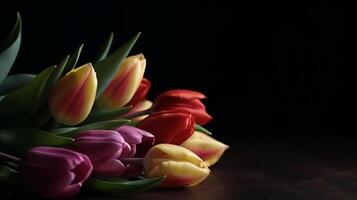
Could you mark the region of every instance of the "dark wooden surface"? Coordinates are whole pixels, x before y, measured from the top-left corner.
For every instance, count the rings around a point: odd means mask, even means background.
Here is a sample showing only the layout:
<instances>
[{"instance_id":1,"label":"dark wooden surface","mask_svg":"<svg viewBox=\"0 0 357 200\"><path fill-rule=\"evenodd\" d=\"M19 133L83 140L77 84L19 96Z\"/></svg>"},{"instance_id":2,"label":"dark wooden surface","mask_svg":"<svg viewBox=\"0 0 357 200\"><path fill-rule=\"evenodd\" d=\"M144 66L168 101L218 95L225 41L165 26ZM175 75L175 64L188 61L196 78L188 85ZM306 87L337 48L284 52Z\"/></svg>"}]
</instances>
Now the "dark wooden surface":
<instances>
[{"instance_id":1,"label":"dark wooden surface","mask_svg":"<svg viewBox=\"0 0 357 200\"><path fill-rule=\"evenodd\" d=\"M190 200L232 199L245 200L327 200L335 199L338 200L357 200L357 141L352 137L322 137L271 138L267 139L257 138L244 139L234 142L219 163L212 167L212 173L203 183L198 186L188 189L156 190L134 195L126 196L121 199L154 199L177 200L181 199ZM105 199L103 198L92 198L82 197L78 199Z\"/></svg>"}]
</instances>

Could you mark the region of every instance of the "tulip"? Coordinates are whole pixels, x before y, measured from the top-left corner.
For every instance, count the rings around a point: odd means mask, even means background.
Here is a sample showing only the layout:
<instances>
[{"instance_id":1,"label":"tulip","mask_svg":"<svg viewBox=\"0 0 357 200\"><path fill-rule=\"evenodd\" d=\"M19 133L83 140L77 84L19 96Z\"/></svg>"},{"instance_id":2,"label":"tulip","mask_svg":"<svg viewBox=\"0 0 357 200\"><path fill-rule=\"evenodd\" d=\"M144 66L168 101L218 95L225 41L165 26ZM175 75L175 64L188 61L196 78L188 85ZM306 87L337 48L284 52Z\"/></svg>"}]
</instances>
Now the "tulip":
<instances>
[{"instance_id":1,"label":"tulip","mask_svg":"<svg viewBox=\"0 0 357 200\"><path fill-rule=\"evenodd\" d=\"M49 99L49 108L53 116L57 122L67 125L75 125L80 123L85 120L90 112L95 100L96 93L97 87L97 81L96 74L94 70L92 65L89 63L77 68L72 70L64 76L60 78L57 84L51 92Z\"/></svg>"},{"instance_id":2,"label":"tulip","mask_svg":"<svg viewBox=\"0 0 357 200\"><path fill-rule=\"evenodd\" d=\"M126 158L130 158L134 156L136 152L136 145L142 143L148 143L152 144L154 141L154 136L137 128L128 126L123 126L115 130L90 130L79 133L74 137L75 141L68 148L87 155L93 164L93 173L98 177L105 177L124 176L124 175L130 166L123 163L120 159Z\"/></svg>"},{"instance_id":3,"label":"tulip","mask_svg":"<svg viewBox=\"0 0 357 200\"><path fill-rule=\"evenodd\" d=\"M187 149L180 146L169 144L160 144L151 148L148 152L144 158L143 163L145 171L145 176L149 178L164 176L166 175L165 180L161 184L161 186L166 187L189 187L197 185L201 182L209 175L210 171L204 161L191 151Z\"/></svg>"},{"instance_id":4,"label":"tulip","mask_svg":"<svg viewBox=\"0 0 357 200\"><path fill-rule=\"evenodd\" d=\"M190 90L177 89L175 90L171 90L161 93L154 101L154 111L171 110L184 110L191 113L195 118L197 123L203 125L209 122L212 118L206 111L206 106L199 100L207 98L205 95L199 92Z\"/></svg>"},{"instance_id":5,"label":"tulip","mask_svg":"<svg viewBox=\"0 0 357 200\"><path fill-rule=\"evenodd\" d=\"M137 145L146 145L151 147L154 143L155 139L154 135L141 129L126 125L125 125L116 129L116 130L124 139L130 146L131 147L131 151L126 154L122 154L120 158L131 158L135 156L137 152Z\"/></svg>"},{"instance_id":6,"label":"tulip","mask_svg":"<svg viewBox=\"0 0 357 200\"><path fill-rule=\"evenodd\" d=\"M140 102L145 100L148 93L151 87L151 83L149 79L143 78L141 82L139 87L134 95L128 104L129 105L135 105Z\"/></svg>"},{"instance_id":7,"label":"tulip","mask_svg":"<svg viewBox=\"0 0 357 200\"><path fill-rule=\"evenodd\" d=\"M196 131L195 131L193 135L182 144L180 145L190 150L200 157L203 161L204 160L208 167L211 166L217 162L223 154L225 150L229 148L229 146L220 142L209 136L203 133Z\"/></svg>"},{"instance_id":8,"label":"tulip","mask_svg":"<svg viewBox=\"0 0 357 200\"><path fill-rule=\"evenodd\" d=\"M153 114L146 118L138 124L138 128L149 132L155 136L156 144L165 143L175 144L180 145L193 134L194 130L195 120L193 116L189 113L181 111L177 111L169 110L170 111L165 111L153 113Z\"/></svg>"},{"instance_id":9,"label":"tulip","mask_svg":"<svg viewBox=\"0 0 357 200\"><path fill-rule=\"evenodd\" d=\"M37 193L40 197L50 199L66 199L71 197L80 191L83 182L87 180L92 171L92 166L87 156L77 152L66 149L53 147L35 147L26 154L21 163L21 172L28 186Z\"/></svg>"},{"instance_id":10,"label":"tulip","mask_svg":"<svg viewBox=\"0 0 357 200\"><path fill-rule=\"evenodd\" d=\"M96 103L100 108L107 109L119 108L127 104L132 98L139 87L141 82L142 81L146 66L146 60L142 54L138 54L140 55L131 56L125 59L121 65L113 80L109 84L97 101Z\"/></svg>"},{"instance_id":11,"label":"tulip","mask_svg":"<svg viewBox=\"0 0 357 200\"><path fill-rule=\"evenodd\" d=\"M153 104L152 101L148 100L144 100L137 103L135 105L126 115L129 115L133 113L138 113L144 111L146 111L151 108ZM130 120L135 122L139 122L148 117L149 115L150 114L146 114L136 117L130 119ZM124 116L125 118L125 115Z\"/></svg>"}]
</instances>

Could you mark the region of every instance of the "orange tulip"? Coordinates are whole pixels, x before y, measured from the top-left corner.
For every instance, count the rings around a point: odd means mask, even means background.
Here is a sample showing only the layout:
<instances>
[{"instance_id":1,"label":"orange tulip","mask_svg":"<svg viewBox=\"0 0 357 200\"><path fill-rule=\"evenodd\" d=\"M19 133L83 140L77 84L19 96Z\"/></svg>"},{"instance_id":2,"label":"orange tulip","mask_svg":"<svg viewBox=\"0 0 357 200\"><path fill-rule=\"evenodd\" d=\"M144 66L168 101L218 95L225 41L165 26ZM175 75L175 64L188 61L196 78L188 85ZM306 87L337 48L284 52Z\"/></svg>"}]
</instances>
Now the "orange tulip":
<instances>
[{"instance_id":1,"label":"orange tulip","mask_svg":"<svg viewBox=\"0 0 357 200\"><path fill-rule=\"evenodd\" d=\"M88 63L72 70L64 76L60 78L57 84L51 92L49 99L49 107L50 111L57 122L67 125L75 125L80 123L85 120L90 112L95 100L96 93L97 87L97 81L96 74L93 67L91 63Z\"/></svg>"}]
</instances>

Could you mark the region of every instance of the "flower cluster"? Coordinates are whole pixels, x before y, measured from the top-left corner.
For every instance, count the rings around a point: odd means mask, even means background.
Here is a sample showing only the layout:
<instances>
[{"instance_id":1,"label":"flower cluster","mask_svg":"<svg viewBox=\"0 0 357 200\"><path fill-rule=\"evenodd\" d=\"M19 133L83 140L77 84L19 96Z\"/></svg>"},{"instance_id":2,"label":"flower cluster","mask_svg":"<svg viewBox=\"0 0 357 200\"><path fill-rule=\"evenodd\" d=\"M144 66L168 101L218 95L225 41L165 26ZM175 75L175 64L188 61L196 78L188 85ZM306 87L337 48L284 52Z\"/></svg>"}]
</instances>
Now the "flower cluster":
<instances>
[{"instance_id":1,"label":"flower cluster","mask_svg":"<svg viewBox=\"0 0 357 200\"><path fill-rule=\"evenodd\" d=\"M146 66L146 59L143 54L127 56L139 35L137 34L121 47L107 56L113 38L112 34L95 59L85 64L76 65L83 45L73 55L65 57L58 65L46 68L37 75L29 74L8 75L18 53L21 39L21 19L19 14L16 24L4 46L0 51L0 161L0 169L3 175L0 183L10 184L7 180L21 181L39 197L51 199L64 199L72 197L79 192L85 183L89 188L100 193L112 195L128 192L123 185L130 183L132 187L127 190L140 191L158 186L163 187L188 187L196 185L203 181L210 173L209 167L218 161L228 146L214 139L203 126L212 120L201 100L207 97L198 91L176 89L163 92L152 101L146 98L151 86L150 80L144 77Z\"/></svg>"}]
</instances>

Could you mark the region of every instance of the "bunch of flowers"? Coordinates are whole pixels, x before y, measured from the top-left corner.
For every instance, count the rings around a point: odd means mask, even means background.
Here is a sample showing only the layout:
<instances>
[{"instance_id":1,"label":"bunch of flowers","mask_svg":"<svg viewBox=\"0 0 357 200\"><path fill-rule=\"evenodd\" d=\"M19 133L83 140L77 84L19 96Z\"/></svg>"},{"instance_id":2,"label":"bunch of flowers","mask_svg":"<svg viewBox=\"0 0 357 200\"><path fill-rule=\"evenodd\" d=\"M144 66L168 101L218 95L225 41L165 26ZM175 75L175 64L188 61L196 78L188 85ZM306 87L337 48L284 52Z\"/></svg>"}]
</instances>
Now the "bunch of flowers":
<instances>
[{"instance_id":1,"label":"bunch of flowers","mask_svg":"<svg viewBox=\"0 0 357 200\"><path fill-rule=\"evenodd\" d=\"M29 74L8 74L17 57L21 40L21 18L18 13L16 24L0 49L0 178L1 190L11 193L13 188L20 187L43 198L56 199L71 198L83 188L105 195L115 196L131 192L137 192L157 187L188 187L197 185L205 179L210 173L209 167L218 161L228 146L212 138L209 131L202 127L212 119L201 100L206 98L204 94L196 91L177 89L164 92L157 96L153 102L146 98L151 86L150 81L144 77L146 60L143 54L128 56L129 52L138 38L140 33L131 38L128 42L110 54L109 53L113 38L112 34L92 61L82 65L77 64L83 45L78 48L71 56L64 57L58 64L46 68L37 75Z\"/></svg>"}]
</instances>

